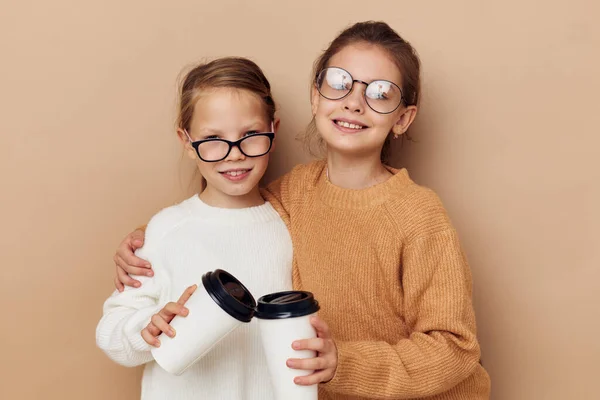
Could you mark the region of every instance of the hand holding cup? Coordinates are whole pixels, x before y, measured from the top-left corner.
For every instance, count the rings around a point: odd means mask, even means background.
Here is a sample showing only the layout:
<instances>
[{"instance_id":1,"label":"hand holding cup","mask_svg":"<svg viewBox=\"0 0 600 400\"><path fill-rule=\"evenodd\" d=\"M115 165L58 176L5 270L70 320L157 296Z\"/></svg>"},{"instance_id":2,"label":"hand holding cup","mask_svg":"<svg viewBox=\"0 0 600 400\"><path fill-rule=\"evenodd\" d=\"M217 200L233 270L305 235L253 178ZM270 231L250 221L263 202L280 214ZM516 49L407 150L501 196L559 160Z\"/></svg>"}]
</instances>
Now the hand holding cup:
<instances>
[{"instance_id":1,"label":"hand holding cup","mask_svg":"<svg viewBox=\"0 0 600 400\"><path fill-rule=\"evenodd\" d=\"M293 350L306 350L315 351L317 356L313 358L302 359L294 358L288 359L286 363L288 367L295 369L315 371L309 375L303 376L298 376L294 378L294 382L299 385L312 385L329 381L334 377L337 366L338 359L337 354L337 348L334 341L331 337L328 324L317 316L313 316L309 319L311 324L315 329L317 334L316 338L297 340L292 343Z\"/></svg>"},{"instance_id":2,"label":"hand holding cup","mask_svg":"<svg viewBox=\"0 0 600 400\"><path fill-rule=\"evenodd\" d=\"M197 285L192 285L186 289L177 302L169 302L157 313L153 315L149 323L141 332L142 338L150 345L156 347L161 346L158 337L163 331L168 337L174 337L176 333L174 329L169 324L177 314L183 317L188 316L189 310L184 305L197 288Z\"/></svg>"}]
</instances>

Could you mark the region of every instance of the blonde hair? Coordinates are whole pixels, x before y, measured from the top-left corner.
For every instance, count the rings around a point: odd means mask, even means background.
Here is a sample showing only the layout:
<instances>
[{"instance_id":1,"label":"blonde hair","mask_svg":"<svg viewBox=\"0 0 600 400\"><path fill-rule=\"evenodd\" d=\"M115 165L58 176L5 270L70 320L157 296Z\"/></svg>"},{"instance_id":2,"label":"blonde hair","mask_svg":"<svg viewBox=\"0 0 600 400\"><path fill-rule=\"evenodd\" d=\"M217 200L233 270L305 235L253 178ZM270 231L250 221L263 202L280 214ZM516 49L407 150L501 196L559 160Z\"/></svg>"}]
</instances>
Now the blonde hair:
<instances>
[{"instance_id":1,"label":"blonde hair","mask_svg":"<svg viewBox=\"0 0 600 400\"><path fill-rule=\"evenodd\" d=\"M273 122L276 106L271 91L270 84L259 66L252 61L245 58L235 57L226 57L214 60L210 62L198 65L188 72L181 83L177 121L176 124L178 129L185 129L189 131L195 105L200 96L202 91L217 88L229 88L249 91L262 99L266 115L269 120Z\"/></svg>"}]
</instances>

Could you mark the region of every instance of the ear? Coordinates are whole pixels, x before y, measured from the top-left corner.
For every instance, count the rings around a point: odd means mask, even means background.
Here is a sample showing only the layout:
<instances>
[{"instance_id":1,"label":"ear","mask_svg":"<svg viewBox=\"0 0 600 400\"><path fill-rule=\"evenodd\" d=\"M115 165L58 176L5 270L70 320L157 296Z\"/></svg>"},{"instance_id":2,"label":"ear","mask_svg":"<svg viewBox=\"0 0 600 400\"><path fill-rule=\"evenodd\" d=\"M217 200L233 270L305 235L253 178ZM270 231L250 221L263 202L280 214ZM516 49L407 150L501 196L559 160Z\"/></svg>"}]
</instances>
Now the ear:
<instances>
[{"instance_id":1,"label":"ear","mask_svg":"<svg viewBox=\"0 0 600 400\"><path fill-rule=\"evenodd\" d=\"M178 127L177 131L178 137L181 142L183 146L187 156L193 160L196 161L198 158L195 150L190 143L188 136L184 130Z\"/></svg>"},{"instance_id":2,"label":"ear","mask_svg":"<svg viewBox=\"0 0 600 400\"><path fill-rule=\"evenodd\" d=\"M274 133L275 133L274 139L271 146L270 152L272 152L275 150L277 141L278 134L280 123L280 119L277 117L275 117L273 124Z\"/></svg>"},{"instance_id":3,"label":"ear","mask_svg":"<svg viewBox=\"0 0 600 400\"><path fill-rule=\"evenodd\" d=\"M311 109L313 117L315 116L318 108L320 99L320 95L315 85L313 84L311 91Z\"/></svg>"},{"instance_id":4,"label":"ear","mask_svg":"<svg viewBox=\"0 0 600 400\"><path fill-rule=\"evenodd\" d=\"M416 116L417 112L417 106L411 105L402 110L402 112L398 118L398 119L392 128L392 132L394 133L394 137L396 138L405 133L408 129L414 120Z\"/></svg>"}]
</instances>

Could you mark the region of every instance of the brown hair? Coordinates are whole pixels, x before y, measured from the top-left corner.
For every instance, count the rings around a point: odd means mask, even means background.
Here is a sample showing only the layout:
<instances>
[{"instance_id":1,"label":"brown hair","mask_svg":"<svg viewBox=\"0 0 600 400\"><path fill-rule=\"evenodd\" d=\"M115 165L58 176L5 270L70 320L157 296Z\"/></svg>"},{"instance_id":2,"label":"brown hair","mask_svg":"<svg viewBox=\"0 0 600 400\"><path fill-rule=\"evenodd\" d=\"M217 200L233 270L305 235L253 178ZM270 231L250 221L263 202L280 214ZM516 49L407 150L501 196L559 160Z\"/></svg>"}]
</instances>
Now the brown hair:
<instances>
[{"instance_id":1,"label":"brown hair","mask_svg":"<svg viewBox=\"0 0 600 400\"><path fill-rule=\"evenodd\" d=\"M246 90L259 96L263 101L267 118L272 122L276 108L271 91L270 84L259 66L252 61L245 58L235 57L224 57L202 64L198 65L186 74L181 84L177 123L177 128L189 130L195 105L201 94L202 90L217 88L228 88Z\"/></svg>"},{"instance_id":2,"label":"brown hair","mask_svg":"<svg viewBox=\"0 0 600 400\"><path fill-rule=\"evenodd\" d=\"M317 74L327 66L331 58L347 46L358 43L365 43L379 46L387 52L399 69L402 77L401 86L405 105L418 105L420 98L420 61L415 49L385 22L375 21L367 21L354 24L340 33L315 62L313 66L312 87L315 83ZM316 155L322 152L324 142L318 133L314 118L300 137L311 154ZM391 131L383 146L381 157L382 162L387 161L392 136Z\"/></svg>"}]
</instances>

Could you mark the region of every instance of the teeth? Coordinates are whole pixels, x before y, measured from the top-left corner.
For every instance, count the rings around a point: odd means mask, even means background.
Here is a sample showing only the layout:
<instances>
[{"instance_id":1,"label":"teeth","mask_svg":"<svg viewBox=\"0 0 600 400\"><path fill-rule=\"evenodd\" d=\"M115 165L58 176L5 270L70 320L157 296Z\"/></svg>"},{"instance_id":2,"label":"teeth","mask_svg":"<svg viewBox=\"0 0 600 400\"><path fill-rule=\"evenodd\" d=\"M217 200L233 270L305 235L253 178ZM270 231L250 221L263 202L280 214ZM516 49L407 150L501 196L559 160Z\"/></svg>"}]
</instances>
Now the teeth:
<instances>
[{"instance_id":1,"label":"teeth","mask_svg":"<svg viewBox=\"0 0 600 400\"><path fill-rule=\"evenodd\" d=\"M340 126L347 128L356 129L363 129L364 127L359 125L353 124L347 122L341 121L336 121L336 123Z\"/></svg>"},{"instance_id":2,"label":"teeth","mask_svg":"<svg viewBox=\"0 0 600 400\"><path fill-rule=\"evenodd\" d=\"M225 174L226 174L233 177L243 174L249 171L247 170L239 170L237 171L226 171Z\"/></svg>"}]
</instances>

